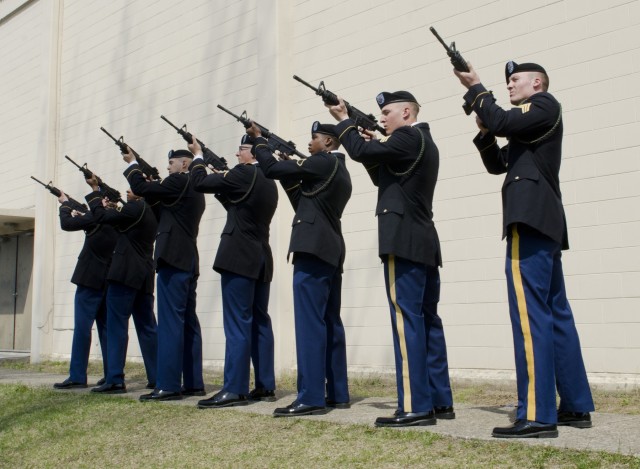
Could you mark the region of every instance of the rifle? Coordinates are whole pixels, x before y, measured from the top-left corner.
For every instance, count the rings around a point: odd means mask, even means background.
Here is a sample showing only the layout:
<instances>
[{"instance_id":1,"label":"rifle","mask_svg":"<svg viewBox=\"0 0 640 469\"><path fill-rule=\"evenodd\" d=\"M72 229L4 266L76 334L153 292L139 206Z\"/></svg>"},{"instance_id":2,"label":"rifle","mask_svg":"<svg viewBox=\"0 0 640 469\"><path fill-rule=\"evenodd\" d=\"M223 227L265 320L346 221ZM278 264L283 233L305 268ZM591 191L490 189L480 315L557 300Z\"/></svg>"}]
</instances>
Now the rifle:
<instances>
[{"instance_id":1,"label":"rifle","mask_svg":"<svg viewBox=\"0 0 640 469\"><path fill-rule=\"evenodd\" d=\"M433 27L430 27L430 30L433 34L444 47L450 59L451 63L457 71L464 72L469 72L469 69L465 60L461 55L459 51L455 48L455 42L452 42L450 46L448 46ZM462 107L466 115L470 115L473 109L465 102Z\"/></svg>"},{"instance_id":2,"label":"rifle","mask_svg":"<svg viewBox=\"0 0 640 469\"><path fill-rule=\"evenodd\" d=\"M112 139L115 144L120 148L121 153L127 153L127 148L131 151L140 167L143 173L150 177L154 180L160 181L161 179L157 168L153 167L143 159L138 153L125 143L122 136L118 139L112 136L104 127L99 127L108 137Z\"/></svg>"},{"instance_id":3,"label":"rifle","mask_svg":"<svg viewBox=\"0 0 640 469\"><path fill-rule=\"evenodd\" d=\"M203 158L207 166L210 166L219 171L225 171L229 169L226 159L217 155L207 147L203 142L198 139L196 140L202 149L203 153ZM159 116L168 124L176 130L178 134L180 134L187 143L193 143L193 137L191 133L187 131L187 126L185 123L180 129L176 126L164 116Z\"/></svg>"},{"instance_id":4,"label":"rifle","mask_svg":"<svg viewBox=\"0 0 640 469\"><path fill-rule=\"evenodd\" d=\"M110 187L98 176L91 172L88 168L86 163L81 166L79 165L67 155L65 155L65 158L77 167L84 175L85 179L89 179L95 176L97 182L104 194L110 201L115 202L120 202L124 204L119 191Z\"/></svg>"},{"instance_id":5,"label":"rifle","mask_svg":"<svg viewBox=\"0 0 640 469\"><path fill-rule=\"evenodd\" d=\"M373 114L366 114L350 104L346 101L343 100L349 116L355 122L356 126L367 130L380 132L382 135L386 135L385 129L378 125L377 120ZM334 105L340 104L337 95L325 88L324 81L321 81L317 88L299 77L293 74L294 79L311 89L319 96L320 96L325 104Z\"/></svg>"},{"instance_id":6,"label":"rifle","mask_svg":"<svg viewBox=\"0 0 640 469\"><path fill-rule=\"evenodd\" d=\"M48 185L44 183L38 179L32 176L29 176L38 183L45 187L48 191L57 197L60 197L62 193L59 189L53 186L51 180ZM86 213L88 209L85 204L83 204L68 196L67 195L68 200L72 205L74 209Z\"/></svg>"},{"instance_id":7,"label":"rifle","mask_svg":"<svg viewBox=\"0 0 640 469\"><path fill-rule=\"evenodd\" d=\"M288 157L295 155L301 158L306 158L307 156L296 150L296 145L291 141L286 141L256 122L253 121L260 130L263 137L267 139L269 147L273 152L278 151ZM246 110L239 116L218 104L217 107L235 118L244 125L245 129L251 127L252 122L247 115Z\"/></svg>"}]
</instances>

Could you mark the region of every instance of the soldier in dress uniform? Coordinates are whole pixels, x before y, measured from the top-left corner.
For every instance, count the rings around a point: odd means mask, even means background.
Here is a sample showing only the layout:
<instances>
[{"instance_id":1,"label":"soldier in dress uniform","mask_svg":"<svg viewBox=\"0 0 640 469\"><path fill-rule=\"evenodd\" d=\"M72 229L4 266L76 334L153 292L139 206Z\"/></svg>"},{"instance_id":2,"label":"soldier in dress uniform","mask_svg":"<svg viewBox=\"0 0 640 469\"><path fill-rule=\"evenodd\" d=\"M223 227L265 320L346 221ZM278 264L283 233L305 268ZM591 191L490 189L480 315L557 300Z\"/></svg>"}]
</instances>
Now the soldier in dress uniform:
<instances>
[{"instance_id":1,"label":"soldier in dress uniform","mask_svg":"<svg viewBox=\"0 0 640 469\"><path fill-rule=\"evenodd\" d=\"M107 373L107 314L105 298L106 292L106 278L117 236L114 228L108 225L97 223L87 207L69 200L70 199L63 192L58 199L60 203L59 213L61 229L68 232L84 230L86 237L70 282L77 286L74 302L74 330L73 334L69 377L62 382L53 384L55 389L87 388L87 369L91 345L91 334L94 321L96 323L103 361L103 377L98 381L98 385L104 384Z\"/></svg>"},{"instance_id":2,"label":"soldier in dress uniform","mask_svg":"<svg viewBox=\"0 0 640 469\"><path fill-rule=\"evenodd\" d=\"M274 411L274 417L298 416L325 412L327 407L349 407L345 331L340 317L342 273L345 256L345 246L341 228L341 217L352 190L350 175L346 168L344 155L338 152L339 144L333 126L314 122L308 147L311 157L300 160L276 161L258 126L254 124L246 131L255 141L252 151L259 163L260 168L268 178L279 179L296 213L293 222L289 253L293 253L293 288L298 380L297 398L292 404Z\"/></svg>"},{"instance_id":3,"label":"soldier in dress uniform","mask_svg":"<svg viewBox=\"0 0 640 469\"><path fill-rule=\"evenodd\" d=\"M156 381L157 363L157 325L154 313L154 295L153 244L157 227L157 222L150 206L142 199L127 190L127 203L121 206L109 203L101 194L95 177L87 180L93 184L94 192L88 200L92 212L97 221L114 227L118 233L111 264L107 277L108 283L106 299L107 303L108 345L108 365L105 383L92 389L92 393L117 394L127 392L124 372L128 343L129 317L133 318L148 380L147 388L153 389Z\"/></svg>"},{"instance_id":4,"label":"soldier in dress uniform","mask_svg":"<svg viewBox=\"0 0 640 469\"><path fill-rule=\"evenodd\" d=\"M205 208L204 194L195 192L188 169L194 157L190 150L170 150L168 157L168 177L161 181L149 181L141 170L130 150L122 156L129 165L124 173L134 193L141 196L154 207L159 216L154 255L157 275L158 333L158 366L156 386L153 392L139 396L141 401L179 400L184 396L205 395L202 371L202 340L200 323L196 314L196 290L199 273L199 263L197 240L200 220Z\"/></svg>"},{"instance_id":5,"label":"soldier in dress uniform","mask_svg":"<svg viewBox=\"0 0 640 469\"><path fill-rule=\"evenodd\" d=\"M502 438L535 437L557 437L557 424L584 428L591 427L590 413L594 408L572 312L566 296L561 259L561 251L568 248L567 226L561 196L559 178L563 132L561 105L548 91L549 78L544 68L534 63L507 62L505 73L512 109L506 110L497 105L492 93L485 88L471 65L469 73L454 71L468 91L463 98L476 114L476 121L480 131L474 140L487 171L492 174L507 174L502 189L503 221L503 237L507 238L506 270L510 314L513 332L518 392L518 406L515 424L494 428L492 436ZM496 136L509 138L509 144L499 147ZM560 405L556 410L556 388L560 397Z\"/></svg>"},{"instance_id":6,"label":"soldier in dress uniform","mask_svg":"<svg viewBox=\"0 0 640 469\"><path fill-rule=\"evenodd\" d=\"M438 173L439 161L438 149L432 139L428 124L417 122L419 106L414 96L407 91L381 92L376 98L381 111L380 124L385 128L387 139L375 140L372 133L364 131L362 136L355 123L350 119L343 101L334 106L327 105L331 114L340 122L335 128L340 140L353 160L363 163L378 191L376 214L378 218L379 254L384 265L385 283L390 309L395 356L398 397L398 409L392 417L378 417L375 425L395 427L436 424L436 418L451 419L455 417L450 386L445 340L442 322L437 312L440 290L439 267L441 263L440 244L433 220L432 201Z\"/></svg>"},{"instance_id":7,"label":"soldier in dress uniform","mask_svg":"<svg viewBox=\"0 0 640 469\"><path fill-rule=\"evenodd\" d=\"M223 323L226 341L225 349L224 382L222 389L210 398L199 401L198 408L214 408L245 405L251 400L275 400L274 339L270 317L268 313L270 286L273 274L273 261L269 240L270 224L277 205L278 197L276 184L264 176L251 152L253 140L245 135L236 154L239 164L228 171L207 174L202 154L203 150L194 138L195 144L188 146L195 156L190 168L191 177L196 191L215 195L227 212L227 221L222 233L213 267L221 276L223 308ZM250 363L254 364L255 388L249 393Z\"/></svg>"}]
</instances>

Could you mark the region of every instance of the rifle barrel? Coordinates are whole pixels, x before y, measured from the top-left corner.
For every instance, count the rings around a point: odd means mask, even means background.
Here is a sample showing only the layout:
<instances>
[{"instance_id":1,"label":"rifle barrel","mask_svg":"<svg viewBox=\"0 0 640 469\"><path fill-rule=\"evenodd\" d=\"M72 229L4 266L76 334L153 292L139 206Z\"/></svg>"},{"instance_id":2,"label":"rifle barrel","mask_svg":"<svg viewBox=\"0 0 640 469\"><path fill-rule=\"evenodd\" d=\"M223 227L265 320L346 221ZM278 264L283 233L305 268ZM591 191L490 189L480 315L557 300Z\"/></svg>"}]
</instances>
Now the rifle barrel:
<instances>
[{"instance_id":1,"label":"rifle barrel","mask_svg":"<svg viewBox=\"0 0 640 469\"><path fill-rule=\"evenodd\" d=\"M41 181L33 176L30 176L31 178L37 182L45 187L48 185L45 184Z\"/></svg>"},{"instance_id":2,"label":"rifle barrel","mask_svg":"<svg viewBox=\"0 0 640 469\"><path fill-rule=\"evenodd\" d=\"M309 83L302 79L296 75L293 75L293 78L297 81L310 88L317 92L318 90L319 89L315 87Z\"/></svg>"},{"instance_id":3,"label":"rifle barrel","mask_svg":"<svg viewBox=\"0 0 640 469\"><path fill-rule=\"evenodd\" d=\"M77 167L82 170L82 167L79 165L72 159L67 155L65 155L65 158Z\"/></svg>"},{"instance_id":4,"label":"rifle barrel","mask_svg":"<svg viewBox=\"0 0 640 469\"><path fill-rule=\"evenodd\" d=\"M176 130L179 131L180 129L176 126L168 119L163 115L159 116L168 124Z\"/></svg>"},{"instance_id":5,"label":"rifle barrel","mask_svg":"<svg viewBox=\"0 0 640 469\"><path fill-rule=\"evenodd\" d=\"M438 40L445 48L448 51L450 51L450 47L448 46L437 32L434 27L430 27L430 30Z\"/></svg>"},{"instance_id":6,"label":"rifle barrel","mask_svg":"<svg viewBox=\"0 0 640 469\"><path fill-rule=\"evenodd\" d=\"M116 142L117 142L117 139L111 134L103 127L100 127L100 131L101 130L106 134L113 140Z\"/></svg>"}]
</instances>

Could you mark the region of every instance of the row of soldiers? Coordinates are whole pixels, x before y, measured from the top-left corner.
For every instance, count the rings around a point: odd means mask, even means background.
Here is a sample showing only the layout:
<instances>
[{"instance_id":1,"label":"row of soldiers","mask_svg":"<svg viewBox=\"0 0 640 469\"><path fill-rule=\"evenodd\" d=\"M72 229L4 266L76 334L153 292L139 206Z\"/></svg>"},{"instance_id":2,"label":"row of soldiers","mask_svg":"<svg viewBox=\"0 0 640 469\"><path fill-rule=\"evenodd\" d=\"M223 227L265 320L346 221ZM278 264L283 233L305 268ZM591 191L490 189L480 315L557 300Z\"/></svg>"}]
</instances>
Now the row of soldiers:
<instances>
[{"instance_id":1,"label":"row of soldiers","mask_svg":"<svg viewBox=\"0 0 640 469\"><path fill-rule=\"evenodd\" d=\"M126 392L124 374L129 316L133 316L151 392L140 396L141 401L163 401L206 395L202 374L202 336L195 308L199 261L196 240L205 202L203 193L212 193L228 213L212 268L221 275L225 348L224 382L221 391L197 403L201 409L245 405L253 400L275 400L274 340L268 306L273 264L268 231L279 198L274 180L278 180L295 211L288 254L293 266L293 291L298 382L297 397L290 405L274 409L274 417L310 415L350 407L345 332L340 315L342 275L346 251L340 221L353 189L341 144L353 160L363 165L378 191L377 208L379 246L391 316L398 400L396 413L376 419L375 425L395 427L436 424L437 419L455 419L443 325L437 309L440 293L441 248L433 219L432 202L439 169L439 153L427 123L417 121L421 105L409 91L381 92L376 98L385 135L382 139L353 122L343 100L325 105L338 124L313 123L307 158L295 160L276 158L260 126L250 122L236 154L239 163L232 170L207 172L204 155L207 151L194 136L186 149L168 152L168 178L153 182L143 173L131 151L123 153L129 190L126 204L115 206L103 197L96 179L86 179L93 191L86 197L91 212L81 213L61 194L60 219L64 230L86 230L86 239L72 282L78 285L70 377L55 388L87 387L86 371L92 324L96 319L103 355L105 376L91 392L107 394ZM469 63L469 72L454 71L468 91L464 103L476 112L480 132L474 141L489 172L507 175L503 197L505 211L504 230L508 239L507 272L518 381L518 412L515 424L494 429L495 437L557 437L556 423L587 428L593 406L575 327L562 282L560 250L568 246L558 180L562 134L560 106L547 91L549 77L540 65L508 63L505 73L513 110L500 109ZM154 268L157 279L158 324L153 313ZM511 137L509 145L499 148L495 136ZM251 362L254 369L255 388L249 391ZM560 410L555 405L556 382L561 396Z\"/></svg>"}]
</instances>

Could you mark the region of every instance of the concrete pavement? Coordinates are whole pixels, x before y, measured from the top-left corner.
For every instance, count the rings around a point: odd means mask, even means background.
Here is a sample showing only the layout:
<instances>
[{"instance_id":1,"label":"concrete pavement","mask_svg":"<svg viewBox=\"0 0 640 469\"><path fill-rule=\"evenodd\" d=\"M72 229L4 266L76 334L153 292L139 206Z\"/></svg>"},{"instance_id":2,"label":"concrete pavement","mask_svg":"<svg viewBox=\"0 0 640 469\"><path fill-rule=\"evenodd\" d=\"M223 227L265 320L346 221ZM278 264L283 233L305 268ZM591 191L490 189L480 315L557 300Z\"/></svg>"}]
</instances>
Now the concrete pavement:
<instances>
[{"instance_id":1,"label":"concrete pavement","mask_svg":"<svg viewBox=\"0 0 640 469\"><path fill-rule=\"evenodd\" d=\"M520 439L510 440L527 444L563 448L611 452L640 457L640 415L611 414L596 412L592 414L593 429L578 429L567 427L559 427L559 437L554 439ZM455 406L456 420L439 420L436 426L420 427L411 427L412 430L432 432L457 438L502 441L491 437L492 427L507 425L515 410L513 405L495 406L479 406L459 404ZM392 415L396 408L396 399L375 398L355 398L350 409L335 409L324 415L297 417L341 424L359 424L372 426L377 416ZM51 389L54 382L60 382L68 376L0 368L0 384L20 384ZM296 396L291 393L277 392L277 401L252 403L246 406L221 409L205 409L201 412L221 412L236 411L270 416L276 407L283 407L291 403ZM144 388L145 382L127 382L128 394L113 395L113 398L137 399L141 394L150 392ZM179 401L171 401L163 403L142 403L139 405L171 405L194 406L201 397L189 397ZM88 393L99 377L90 377L90 388L62 392ZM207 386L208 396L219 389ZM0 360L6 359L4 354L0 354Z\"/></svg>"}]
</instances>

